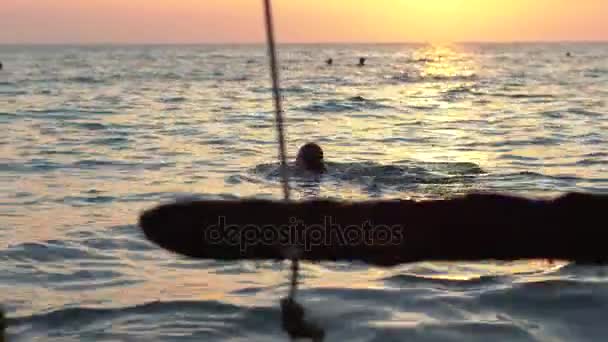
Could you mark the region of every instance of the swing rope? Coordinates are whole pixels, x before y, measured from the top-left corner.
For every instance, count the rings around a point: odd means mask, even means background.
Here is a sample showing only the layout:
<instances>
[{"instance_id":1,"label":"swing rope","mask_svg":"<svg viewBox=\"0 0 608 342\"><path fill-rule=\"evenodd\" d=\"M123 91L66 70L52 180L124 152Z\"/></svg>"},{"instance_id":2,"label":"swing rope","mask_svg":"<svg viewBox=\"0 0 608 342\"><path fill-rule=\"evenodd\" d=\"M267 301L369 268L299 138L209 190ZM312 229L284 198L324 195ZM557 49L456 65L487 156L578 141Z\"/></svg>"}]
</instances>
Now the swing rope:
<instances>
[{"instance_id":1,"label":"swing rope","mask_svg":"<svg viewBox=\"0 0 608 342\"><path fill-rule=\"evenodd\" d=\"M279 76L272 11L271 0L264 0L265 19L268 50L274 102L275 118L279 151L279 156L284 201L290 201L290 190L288 168L286 153L282 100ZM292 263L290 289L288 298L281 302L282 309L283 327L292 339L301 338L310 338L314 341L322 341L324 337L324 332L317 327L306 322L304 316L304 310L302 306L297 303L295 299L298 285L299 264L297 252L292 251L290 258Z\"/></svg>"},{"instance_id":2,"label":"swing rope","mask_svg":"<svg viewBox=\"0 0 608 342\"><path fill-rule=\"evenodd\" d=\"M283 191L284 201L290 201L290 190L288 168L286 154L282 100L276 51L271 1L269 0L264 0L267 42L270 67L275 114L275 121L277 132L277 137L279 149L279 156ZM289 298L294 300L297 289L297 278L299 266L297 258L292 258L292 273L290 293Z\"/></svg>"},{"instance_id":3,"label":"swing rope","mask_svg":"<svg viewBox=\"0 0 608 342\"><path fill-rule=\"evenodd\" d=\"M279 150L279 156L284 199L288 202L290 199L290 191L288 169L286 154L284 127L282 100L279 76L278 65L274 32L272 9L270 0L264 0L267 39L268 43L268 51L272 84L272 88L274 101L275 117Z\"/></svg>"}]
</instances>

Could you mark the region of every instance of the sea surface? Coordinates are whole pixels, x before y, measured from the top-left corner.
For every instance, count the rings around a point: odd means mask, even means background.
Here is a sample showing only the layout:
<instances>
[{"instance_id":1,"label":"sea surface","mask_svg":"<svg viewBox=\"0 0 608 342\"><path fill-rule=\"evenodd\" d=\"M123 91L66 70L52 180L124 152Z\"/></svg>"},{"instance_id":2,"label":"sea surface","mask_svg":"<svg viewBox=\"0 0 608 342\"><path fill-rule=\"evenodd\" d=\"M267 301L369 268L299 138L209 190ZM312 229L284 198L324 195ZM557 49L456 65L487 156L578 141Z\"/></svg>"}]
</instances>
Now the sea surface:
<instances>
[{"instance_id":1,"label":"sea surface","mask_svg":"<svg viewBox=\"0 0 608 342\"><path fill-rule=\"evenodd\" d=\"M0 163L0 302L9 318L9 341L287 341L280 327L280 299L288 294L289 264L272 262L223 262L190 260L168 253L145 240L137 226L138 214L161 203L188 198L229 199L250 197L280 199L281 194L268 67L264 45L238 46L0 46ZM312 140L323 146L330 171L319 180L295 179L292 183L295 199L326 198L355 200L397 198L418 200L443 199L474 192L497 192L548 198L567 192L608 193L608 44L335 45L286 45L279 48L289 156L293 158L299 146ZM327 330L327 341L604 341L608 335L608 269L541 260L506 263L420 263L384 269L349 263L303 264L299 298L309 314ZM366 67L356 67L360 55L368 58ZM335 64L329 68L323 61L331 56Z\"/></svg>"}]
</instances>

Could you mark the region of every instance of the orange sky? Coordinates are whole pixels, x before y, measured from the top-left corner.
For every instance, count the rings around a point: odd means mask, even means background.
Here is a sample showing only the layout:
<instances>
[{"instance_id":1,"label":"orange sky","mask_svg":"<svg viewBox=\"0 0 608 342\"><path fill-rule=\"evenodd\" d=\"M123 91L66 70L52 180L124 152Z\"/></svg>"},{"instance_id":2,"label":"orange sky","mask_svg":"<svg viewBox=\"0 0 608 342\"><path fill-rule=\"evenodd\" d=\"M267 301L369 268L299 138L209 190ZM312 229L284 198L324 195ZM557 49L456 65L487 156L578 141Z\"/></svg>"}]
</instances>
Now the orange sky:
<instances>
[{"instance_id":1,"label":"orange sky","mask_svg":"<svg viewBox=\"0 0 608 342\"><path fill-rule=\"evenodd\" d=\"M385 42L510 41L600 40L608 41L608 0L274 0L278 39L284 42ZM261 0L2 0L0 7L0 43L189 43L218 42L261 42L264 38L263 33Z\"/></svg>"}]
</instances>

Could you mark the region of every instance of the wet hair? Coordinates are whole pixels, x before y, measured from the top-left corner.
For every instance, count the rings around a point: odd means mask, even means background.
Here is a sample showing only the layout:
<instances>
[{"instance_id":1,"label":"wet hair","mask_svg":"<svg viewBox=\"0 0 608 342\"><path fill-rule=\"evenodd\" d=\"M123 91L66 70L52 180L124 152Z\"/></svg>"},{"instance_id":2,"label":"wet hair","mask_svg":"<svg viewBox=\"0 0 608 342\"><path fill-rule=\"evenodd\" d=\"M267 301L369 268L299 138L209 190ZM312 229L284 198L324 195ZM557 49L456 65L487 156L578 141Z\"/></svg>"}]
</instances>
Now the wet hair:
<instances>
[{"instance_id":1,"label":"wet hair","mask_svg":"<svg viewBox=\"0 0 608 342\"><path fill-rule=\"evenodd\" d=\"M366 61L366 58L361 57L359 60L359 66L364 66Z\"/></svg>"},{"instance_id":2,"label":"wet hair","mask_svg":"<svg viewBox=\"0 0 608 342\"><path fill-rule=\"evenodd\" d=\"M299 149L296 162L298 166L312 172L321 173L325 172L326 170L323 151L320 146L315 143L307 143Z\"/></svg>"}]
</instances>

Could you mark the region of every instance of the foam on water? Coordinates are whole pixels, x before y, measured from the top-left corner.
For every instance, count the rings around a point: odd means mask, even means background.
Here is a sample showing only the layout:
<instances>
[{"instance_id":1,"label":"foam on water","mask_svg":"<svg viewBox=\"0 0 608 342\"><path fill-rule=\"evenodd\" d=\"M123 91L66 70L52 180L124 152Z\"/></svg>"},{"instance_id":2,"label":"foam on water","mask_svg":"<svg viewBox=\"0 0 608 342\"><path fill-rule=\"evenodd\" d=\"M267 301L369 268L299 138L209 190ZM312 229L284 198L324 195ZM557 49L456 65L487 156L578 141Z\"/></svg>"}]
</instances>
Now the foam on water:
<instances>
[{"instance_id":1,"label":"foam on water","mask_svg":"<svg viewBox=\"0 0 608 342\"><path fill-rule=\"evenodd\" d=\"M16 341L113 341L122 340L181 341L285 341L280 329L279 299L288 292L288 264L265 262L223 262L188 260L169 254L145 240L135 224L141 211L160 203L192 199L281 198L265 46L24 47L3 45L0 49L0 130L0 302L7 309L10 339ZM413 45L284 46L280 48L290 161L300 145L313 140L323 145L330 172L320 178L294 177L295 198L367 199L372 198L446 198L467 193L497 191L546 197L569 191L608 193L608 105L606 101L608 44L502 45L489 44L440 47ZM328 331L328 340L369 341L599 341L608 334L602 318L608 306L607 269L541 261L446 264L422 263L381 270L360 264L303 264L301 299ZM368 56L366 68L354 67L359 56ZM334 66L324 66L325 57L333 56ZM565 51L573 51L573 58L564 58Z\"/></svg>"}]
</instances>

